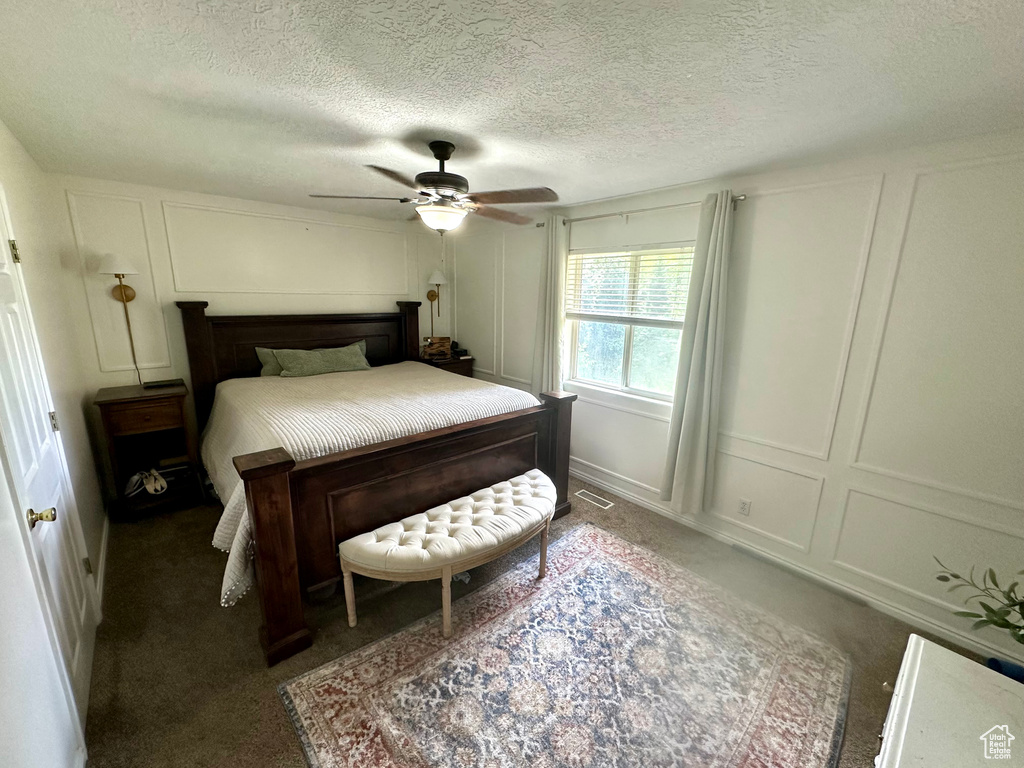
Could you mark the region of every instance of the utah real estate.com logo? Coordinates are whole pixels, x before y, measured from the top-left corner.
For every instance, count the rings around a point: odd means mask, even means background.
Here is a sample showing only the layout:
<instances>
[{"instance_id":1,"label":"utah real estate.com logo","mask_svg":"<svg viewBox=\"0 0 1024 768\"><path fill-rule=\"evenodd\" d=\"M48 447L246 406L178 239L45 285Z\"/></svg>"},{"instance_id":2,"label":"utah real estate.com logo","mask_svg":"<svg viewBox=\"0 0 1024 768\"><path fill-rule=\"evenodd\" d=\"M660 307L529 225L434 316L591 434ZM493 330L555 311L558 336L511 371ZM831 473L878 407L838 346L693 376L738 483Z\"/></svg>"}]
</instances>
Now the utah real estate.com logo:
<instances>
[{"instance_id":1,"label":"utah real estate.com logo","mask_svg":"<svg viewBox=\"0 0 1024 768\"><path fill-rule=\"evenodd\" d=\"M1009 731L1008 726L1003 725L993 727L979 737L983 741L984 755L985 759L1007 760L1011 759L1011 743L1015 738Z\"/></svg>"}]
</instances>

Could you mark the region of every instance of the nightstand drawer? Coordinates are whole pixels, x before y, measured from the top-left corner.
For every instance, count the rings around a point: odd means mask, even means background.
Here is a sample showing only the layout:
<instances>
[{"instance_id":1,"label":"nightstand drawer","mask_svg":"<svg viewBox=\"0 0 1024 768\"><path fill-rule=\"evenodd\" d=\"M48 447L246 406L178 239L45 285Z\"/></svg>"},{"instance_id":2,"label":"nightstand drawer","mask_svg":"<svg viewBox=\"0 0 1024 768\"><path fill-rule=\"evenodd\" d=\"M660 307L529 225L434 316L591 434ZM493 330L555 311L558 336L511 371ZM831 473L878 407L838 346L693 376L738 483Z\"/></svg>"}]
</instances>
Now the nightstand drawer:
<instances>
[{"instance_id":1,"label":"nightstand drawer","mask_svg":"<svg viewBox=\"0 0 1024 768\"><path fill-rule=\"evenodd\" d=\"M166 399L139 403L112 405L107 408L107 417L111 435L126 435L172 428L183 427L183 421L180 399Z\"/></svg>"},{"instance_id":2,"label":"nightstand drawer","mask_svg":"<svg viewBox=\"0 0 1024 768\"><path fill-rule=\"evenodd\" d=\"M466 359L457 359L445 361L428 361L432 365L452 373L469 377L473 377L473 364L474 360L471 357Z\"/></svg>"}]
</instances>

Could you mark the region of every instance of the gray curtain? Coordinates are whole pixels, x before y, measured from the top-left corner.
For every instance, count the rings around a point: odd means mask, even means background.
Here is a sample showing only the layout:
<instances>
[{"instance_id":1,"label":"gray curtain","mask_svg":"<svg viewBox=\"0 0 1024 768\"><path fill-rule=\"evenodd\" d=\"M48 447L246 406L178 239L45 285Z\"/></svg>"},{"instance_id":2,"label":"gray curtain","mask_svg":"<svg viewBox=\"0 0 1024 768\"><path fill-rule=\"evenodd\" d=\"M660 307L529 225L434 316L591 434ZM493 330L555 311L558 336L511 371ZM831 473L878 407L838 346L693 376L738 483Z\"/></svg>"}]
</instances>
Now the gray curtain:
<instances>
[{"instance_id":1,"label":"gray curtain","mask_svg":"<svg viewBox=\"0 0 1024 768\"><path fill-rule=\"evenodd\" d=\"M733 220L733 197L730 189L707 195L702 205L689 287L669 435L668 452L661 492L661 500L672 500L674 487L682 487L689 498L698 499L702 510L711 507L718 432L721 377L725 329L727 279Z\"/></svg>"},{"instance_id":2,"label":"gray curtain","mask_svg":"<svg viewBox=\"0 0 1024 768\"><path fill-rule=\"evenodd\" d=\"M564 286L568 247L568 228L564 216L549 216L546 222L547 245L540 289L540 300L535 340L534 371L532 385L534 392L554 391L562 388L562 336L564 324Z\"/></svg>"}]
</instances>

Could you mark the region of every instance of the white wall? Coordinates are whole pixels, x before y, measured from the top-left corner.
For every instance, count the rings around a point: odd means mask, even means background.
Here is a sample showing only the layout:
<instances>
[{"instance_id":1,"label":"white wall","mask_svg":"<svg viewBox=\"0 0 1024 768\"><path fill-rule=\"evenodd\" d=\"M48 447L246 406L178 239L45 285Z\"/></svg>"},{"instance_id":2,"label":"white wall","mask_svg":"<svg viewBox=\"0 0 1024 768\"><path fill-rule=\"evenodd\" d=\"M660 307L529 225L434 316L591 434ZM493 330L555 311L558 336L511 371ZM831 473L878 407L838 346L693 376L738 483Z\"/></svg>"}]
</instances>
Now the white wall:
<instances>
[{"instance_id":1,"label":"white wall","mask_svg":"<svg viewBox=\"0 0 1024 768\"><path fill-rule=\"evenodd\" d=\"M95 568L102 567L103 538L106 521L83 409L85 399L90 394L83 385L85 362L72 332L78 321L69 301L77 274L69 255L69 244L64 235L65 216L59 189L51 176L44 174L4 124L0 121L0 184L5 194L22 258L22 270L42 350L47 376L61 427L61 437L88 554Z\"/></svg>"},{"instance_id":2,"label":"white wall","mask_svg":"<svg viewBox=\"0 0 1024 768\"><path fill-rule=\"evenodd\" d=\"M98 256L109 251L128 256L141 274L125 279L138 293L130 308L140 366L146 379L188 377L187 357L176 300L207 300L209 314L267 314L370 311L395 312L397 300L421 300L421 331L425 336L431 326L425 279L441 264L440 238L417 223L375 219L77 177L59 177L67 229L73 244L77 288L72 298L76 315L82 319L74 333L85 358L86 384L90 390L135 382L122 308L110 295L111 277L95 273ZM450 303L444 295L441 318L435 318L435 332L448 332Z\"/></svg>"},{"instance_id":3,"label":"white wall","mask_svg":"<svg viewBox=\"0 0 1024 768\"><path fill-rule=\"evenodd\" d=\"M576 217L695 201L725 185L748 198L738 206L730 277L720 445L714 507L701 513L688 498L669 506L658 501L670 407L666 404L570 383L565 387L580 394L574 414L572 456L574 473L713 535L757 550L798 570L862 596L877 607L977 648L1021 658L1021 648L995 629L971 634L968 622L949 615L960 607L933 578L935 554L953 568L989 565L1008 578L1024 565L1024 139L1018 133L934 146L860 160L695 184L571 208L566 215ZM526 307L503 326L501 307L519 305L522 287L535 279L539 256L510 251L508 231L469 238L457 257L457 328L470 328L482 368L496 359L527 381L533 353L504 341L509 333L531 339L535 326ZM591 248L694 240L696 206L572 224L570 247ZM738 515L739 498L753 501L750 517ZM543 251L543 239L528 244Z\"/></svg>"}]
</instances>

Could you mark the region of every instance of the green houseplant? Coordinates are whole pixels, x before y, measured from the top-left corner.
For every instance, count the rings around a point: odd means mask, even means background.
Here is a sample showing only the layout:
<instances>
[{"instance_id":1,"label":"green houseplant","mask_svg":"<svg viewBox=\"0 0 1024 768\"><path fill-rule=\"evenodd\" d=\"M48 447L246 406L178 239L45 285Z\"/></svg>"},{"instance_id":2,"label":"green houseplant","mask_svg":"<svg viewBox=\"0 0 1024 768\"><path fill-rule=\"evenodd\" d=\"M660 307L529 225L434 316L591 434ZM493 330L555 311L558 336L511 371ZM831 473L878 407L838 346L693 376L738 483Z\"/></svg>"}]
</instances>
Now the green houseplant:
<instances>
[{"instance_id":1,"label":"green houseplant","mask_svg":"<svg viewBox=\"0 0 1024 768\"><path fill-rule=\"evenodd\" d=\"M956 592L964 588L973 592L964 598L965 605L970 606L972 600L976 601L979 611L956 611L953 615L975 620L971 629L977 630L987 626L992 626L1007 630L1012 638L1019 643L1024 644L1024 594L1019 581L1014 581L1004 588L1000 584L993 568L986 569L982 574L980 582L976 579L974 565L966 577L949 569L936 557L936 561L942 570L934 576L938 581L951 584L947 592ZM1024 569L1016 575L1024 575Z\"/></svg>"}]
</instances>

